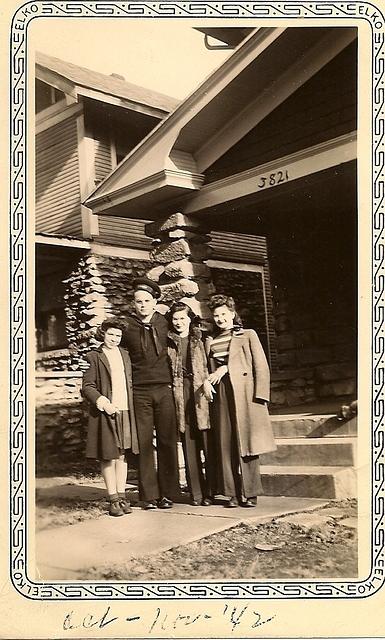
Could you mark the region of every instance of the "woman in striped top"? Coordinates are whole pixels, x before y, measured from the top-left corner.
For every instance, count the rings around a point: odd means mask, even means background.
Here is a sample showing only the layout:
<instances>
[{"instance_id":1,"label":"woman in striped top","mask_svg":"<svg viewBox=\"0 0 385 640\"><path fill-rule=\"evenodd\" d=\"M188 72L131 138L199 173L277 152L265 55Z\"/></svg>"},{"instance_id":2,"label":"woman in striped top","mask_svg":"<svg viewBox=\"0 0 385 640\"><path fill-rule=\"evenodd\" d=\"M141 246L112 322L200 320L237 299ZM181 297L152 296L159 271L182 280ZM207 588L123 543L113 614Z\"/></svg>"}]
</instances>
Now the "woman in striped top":
<instances>
[{"instance_id":1,"label":"woman in striped top","mask_svg":"<svg viewBox=\"0 0 385 640\"><path fill-rule=\"evenodd\" d=\"M216 329L214 336L207 344L211 373L208 380L217 388L212 405L212 416L213 430L216 436L219 491L229 498L226 506L235 507L239 504L246 507L256 507L257 496L262 493L259 463L259 455L276 449L267 408L270 383L268 364L257 334L252 330L242 330L240 319L236 312L233 298L222 295L213 295L209 303Z\"/></svg>"}]
</instances>

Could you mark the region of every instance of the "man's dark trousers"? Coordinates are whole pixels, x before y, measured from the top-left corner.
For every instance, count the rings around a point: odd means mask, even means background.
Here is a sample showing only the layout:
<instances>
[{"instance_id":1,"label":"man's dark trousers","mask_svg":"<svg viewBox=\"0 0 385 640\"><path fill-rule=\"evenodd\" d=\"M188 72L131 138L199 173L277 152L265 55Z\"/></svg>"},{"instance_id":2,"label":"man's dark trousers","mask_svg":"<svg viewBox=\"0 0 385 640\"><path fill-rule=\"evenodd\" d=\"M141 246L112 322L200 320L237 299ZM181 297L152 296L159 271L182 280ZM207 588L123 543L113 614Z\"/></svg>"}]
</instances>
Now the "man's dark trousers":
<instances>
[{"instance_id":1,"label":"man's dark trousers","mask_svg":"<svg viewBox=\"0 0 385 640\"><path fill-rule=\"evenodd\" d=\"M150 501L164 496L175 499L179 496L180 491L178 474L177 435L175 408L171 384L157 384L144 387L138 387L134 389L134 400L136 420L138 426L139 454L139 488L140 498L145 501ZM157 471L154 464L153 435L154 425L155 426L157 446Z\"/></svg>"},{"instance_id":2,"label":"man's dark trousers","mask_svg":"<svg viewBox=\"0 0 385 640\"><path fill-rule=\"evenodd\" d=\"M128 349L132 361L134 402L139 444L139 478L140 500L151 501L162 497L175 498L180 494L178 472L177 441L177 432L175 408L171 385L171 373L168 360L167 347L168 322L164 316L155 311L149 323L145 323L133 313L127 320L127 326L122 339L122 345ZM155 468L153 444L153 433L154 427L156 432L158 469Z\"/></svg>"}]
</instances>

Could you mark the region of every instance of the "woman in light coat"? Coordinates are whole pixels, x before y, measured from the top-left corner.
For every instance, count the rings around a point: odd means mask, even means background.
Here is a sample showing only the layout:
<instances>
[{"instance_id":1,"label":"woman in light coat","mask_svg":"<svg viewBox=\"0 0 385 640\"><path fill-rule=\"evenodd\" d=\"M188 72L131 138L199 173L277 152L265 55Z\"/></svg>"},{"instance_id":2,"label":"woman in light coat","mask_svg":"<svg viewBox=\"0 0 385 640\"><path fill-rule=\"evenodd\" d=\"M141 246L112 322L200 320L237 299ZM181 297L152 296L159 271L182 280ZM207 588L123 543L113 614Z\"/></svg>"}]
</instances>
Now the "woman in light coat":
<instances>
[{"instance_id":1,"label":"woman in light coat","mask_svg":"<svg viewBox=\"0 0 385 640\"><path fill-rule=\"evenodd\" d=\"M234 300L230 297L222 295L213 295L209 303L215 325L215 334L207 343L207 352L209 357L211 373L208 380L215 386L212 408L212 420L217 446L217 460L219 476L219 492L230 499L226 505L233 508L239 504L251 508L256 505L258 495L262 493L259 463L259 455L276 449L267 407L270 395L270 382L269 369L263 349L255 331L242 329L235 308Z\"/></svg>"},{"instance_id":2,"label":"woman in light coat","mask_svg":"<svg viewBox=\"0 0 385 640\"><path fill-rule=\"evenodd\" d=\"M192 505L211 505L214 493L215 464L213 457L213 448L209 414L209 400L212 396L212 388L208 380L207 359L200 329L194 325L198 320L190 307L182 302L175 302L168 313L170 329L168 335L168 355L171 368L173 388L177 419L177 423L180 431L185 461L186 477ZM203 451L205 462L203 467L201 456Z\"/></svg>"}]
</instances>

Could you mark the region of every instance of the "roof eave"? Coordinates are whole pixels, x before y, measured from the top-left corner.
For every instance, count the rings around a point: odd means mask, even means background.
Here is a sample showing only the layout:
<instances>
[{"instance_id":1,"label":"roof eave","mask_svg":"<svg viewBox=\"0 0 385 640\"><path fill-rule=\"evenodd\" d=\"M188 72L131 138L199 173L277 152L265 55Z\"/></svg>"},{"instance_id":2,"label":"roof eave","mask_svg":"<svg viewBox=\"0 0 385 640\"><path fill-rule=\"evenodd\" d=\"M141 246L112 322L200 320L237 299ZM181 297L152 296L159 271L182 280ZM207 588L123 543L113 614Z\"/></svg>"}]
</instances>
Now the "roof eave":
<instances>
[{"instance_id":1,"label":"roof eave","mask_svg":"<svg viewBox=\"0 0 385 640\"><path fill-rule=\"evenodd\" d=\"M106 103L153 117L161 119L168 115L169 111L156 107L152 107L143 103L136 102L120 96L110 94L94 89L80 85L75 85L75 88L78 95L98 101Z\"/></svg>"},{"instance_id":2,"label":"roof eave","mask_svg":"<svg viewBox=\"0 0 385 640\"><path fill-rule=\"evenodd\" d=\"M61 91L76 98L80 95L94 99L98 101L118 106L128 110L136 111L147 115L161 119L168 115L171 112L165 108L152 106L142 102L134 101L119 95L101 91L90 86L83 84L76 83L63 75L39 63L36 63L36 78L56 88Z\"/></svg>"},{"instance_id":3,"label":"roof eave","mask_svg":"<svg viewBox=\"0 0 385 640\"><path fill-rule=\"evenodd\" d=\"M204 176L200 174L195 174L185 171L179 171L168 169L164 169L135 183L123 187L113 192L96 197L89 197L84 204L92 210L95 215L122 215L126 217L139 217L142 210L150 205L159 207L164 202L186 194L190 192L198 191L203 184Z\"/></svg>"}]
</instances>

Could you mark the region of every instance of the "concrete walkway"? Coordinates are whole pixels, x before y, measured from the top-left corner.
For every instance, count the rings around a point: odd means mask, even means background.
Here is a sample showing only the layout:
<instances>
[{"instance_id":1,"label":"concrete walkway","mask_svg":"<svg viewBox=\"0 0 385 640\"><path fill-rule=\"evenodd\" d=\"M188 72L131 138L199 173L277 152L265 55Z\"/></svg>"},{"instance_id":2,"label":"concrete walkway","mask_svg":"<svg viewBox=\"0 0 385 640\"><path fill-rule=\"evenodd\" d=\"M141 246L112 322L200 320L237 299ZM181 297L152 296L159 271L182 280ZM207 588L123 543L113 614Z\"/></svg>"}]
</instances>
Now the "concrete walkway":
<instances>
[{"instance_id":1,"label":"concrete walkway","mask_svg":"<svg viewBox=\"0 0 385 640\"><path fill-rule=\"evenodd\" d=\"M222 503L207 507L193 507L187 504L175 504L171 510L144 511L139 507L134 507L131 514L116 518L104 515L97 519L88 520L78 524L42 530L36 534L36 580L76 580L79 572L97 566L117 564L129 558L147 556L189 543L244 522L261 523L276 517L296 512L312 510L327 503L325 500L308 498L260 497L256 508L246 509L241 507L230 509L224 507ZM38 482L37 492L39 496L53 500L57 497L88 500L99 499L105 494L101 483L97 482L79 484L68 484L68 479L56 478ZM135 492L135 486L130 487Z\"/></svg>"}]
</instances>

